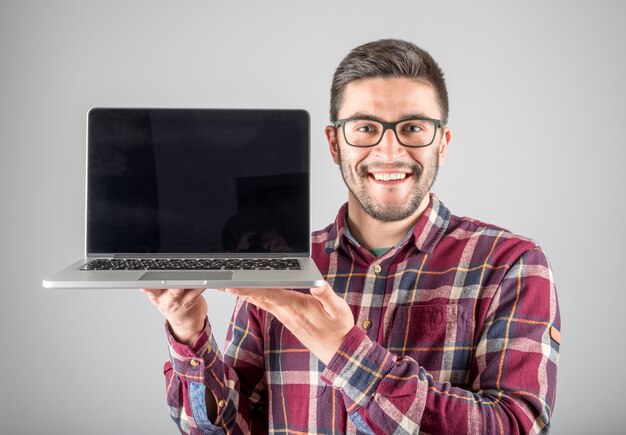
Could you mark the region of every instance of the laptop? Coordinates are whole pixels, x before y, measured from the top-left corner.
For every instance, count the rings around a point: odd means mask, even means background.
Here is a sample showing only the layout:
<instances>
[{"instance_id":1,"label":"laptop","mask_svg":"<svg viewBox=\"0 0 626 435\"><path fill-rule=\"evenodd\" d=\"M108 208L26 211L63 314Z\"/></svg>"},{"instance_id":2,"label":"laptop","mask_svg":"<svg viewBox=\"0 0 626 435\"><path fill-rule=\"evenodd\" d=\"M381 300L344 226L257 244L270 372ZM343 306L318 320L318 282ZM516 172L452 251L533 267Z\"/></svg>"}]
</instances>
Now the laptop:
<instances>
[{"instance_id":1,"label":"laptop","mask_svg":"<svg viewBox=\"0 0 626 435\"><path fill-rule=\"evenodd\" d=\"M310 257L310 125L308 112L301 110L139 108L93 108L87 114L87 153L85 257L43 281L46 288L213 288L234 287L308 288L322 285L324 279Z\"/></svg>"}]
</instances>

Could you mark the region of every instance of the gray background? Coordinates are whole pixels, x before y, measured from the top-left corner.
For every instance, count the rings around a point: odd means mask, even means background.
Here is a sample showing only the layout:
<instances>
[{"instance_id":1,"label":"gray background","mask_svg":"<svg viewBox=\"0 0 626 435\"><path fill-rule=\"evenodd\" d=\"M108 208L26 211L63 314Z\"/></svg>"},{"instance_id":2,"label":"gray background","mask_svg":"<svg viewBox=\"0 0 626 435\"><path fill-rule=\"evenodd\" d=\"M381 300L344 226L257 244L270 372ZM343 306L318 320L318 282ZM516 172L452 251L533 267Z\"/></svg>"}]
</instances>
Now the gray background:
<instances>
[{"instance_id":1,"label":"gray background","mask_svg":"<svg viewBox=\"0 0 626 435\"><path fill-rule=\"evenodd\" d=\"M161 316L139 291L52 291L41 288L42 278L82 256L84 217L85 114L91 106L245 107L306 108L312 117L313 228L323 227L332 219L347 194L324 140L331 75L341 58L356 45L386 36L412 40L430 51L446 72L450 96L453 139L434 191L453 212L500 225L537 240L546 251L554 269L563 320L563 340L553 434L622 433L626 420L619 394L626 388L621 366L625 357L621 247L624 243L624 150L623 127L626 113L625 8L622 2L558 1L495 2L353 1L280 2L154 1L1 1L0 12L0 152L1 254L0 329L2 348L0 363L0 433L103 434L176 434L165 404L162 365L167 356ZM211 291L207 296L217 340L222 344L234 299Z\"/></svg>"}]
</instances>

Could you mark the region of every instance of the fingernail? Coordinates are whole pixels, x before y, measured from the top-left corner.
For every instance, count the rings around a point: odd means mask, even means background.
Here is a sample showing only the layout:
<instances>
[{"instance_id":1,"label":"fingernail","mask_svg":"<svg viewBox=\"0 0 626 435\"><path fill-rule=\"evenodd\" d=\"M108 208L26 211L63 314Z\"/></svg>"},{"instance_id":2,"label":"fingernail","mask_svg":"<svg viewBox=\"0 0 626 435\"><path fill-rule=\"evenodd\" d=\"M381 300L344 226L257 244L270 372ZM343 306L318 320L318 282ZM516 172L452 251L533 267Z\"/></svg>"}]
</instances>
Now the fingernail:
<instances>
[{"instance_id":1,"label":"fingernail","mask_svg":"<svg viewBox=\"0 0 626 435\"><path fill-rule=\"evenodd\" d=\"M227 293L235 295L239 294L237 290L232 288L226 288L224 291Z\"/></svg>"}]
</instances>

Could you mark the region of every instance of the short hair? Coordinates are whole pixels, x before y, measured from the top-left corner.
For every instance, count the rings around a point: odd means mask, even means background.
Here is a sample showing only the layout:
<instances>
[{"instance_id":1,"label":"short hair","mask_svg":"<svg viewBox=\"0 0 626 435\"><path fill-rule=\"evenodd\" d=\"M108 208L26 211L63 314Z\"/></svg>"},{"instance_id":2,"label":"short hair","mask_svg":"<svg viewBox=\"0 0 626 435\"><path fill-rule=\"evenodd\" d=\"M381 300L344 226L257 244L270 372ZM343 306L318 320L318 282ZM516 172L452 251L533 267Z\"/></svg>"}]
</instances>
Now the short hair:
<instances>
[{"instance_id":1,"label":"short hair","mask_svg":"<svg viewBox=\"0 0 626 435\"><path fill-rule=\"evenodd\" d=\"M352 82L372 78L399 78L403 77L415 79L420 82L429 84L434 88L442 114L442 121L447 122L449 109L447 91L443 71L428 52L414 44L406 41L395 39L384 39L364 44L355 48L341 61L334 74L331 88L330 111L331 122L337 121L339 109L343 102L343 97L346 86Z\"/></svg>"}]
</instances>

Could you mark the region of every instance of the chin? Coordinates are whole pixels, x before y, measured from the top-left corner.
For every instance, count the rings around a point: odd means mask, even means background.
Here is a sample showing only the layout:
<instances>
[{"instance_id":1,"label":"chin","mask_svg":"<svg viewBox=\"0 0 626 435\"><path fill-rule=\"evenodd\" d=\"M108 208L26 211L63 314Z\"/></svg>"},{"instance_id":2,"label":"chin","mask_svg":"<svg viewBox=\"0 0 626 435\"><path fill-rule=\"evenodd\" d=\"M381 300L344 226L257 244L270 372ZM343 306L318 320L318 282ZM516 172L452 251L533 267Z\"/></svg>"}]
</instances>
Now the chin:
<instances>
[{"instance_id":1,"label":"chin","mask_svg":"<svg viewBox=\"0 0 626 435\"><path fill-rule=\"evenodd\" d=\"M371 217L381 222L395 222L404 220L408 218L415 212L416 208L407 208L405 203L401 205L393 206L387 206L383 207L379 205L375 207L369 207L365 208L366 213Z\"/></svg>"}]
</instances>

